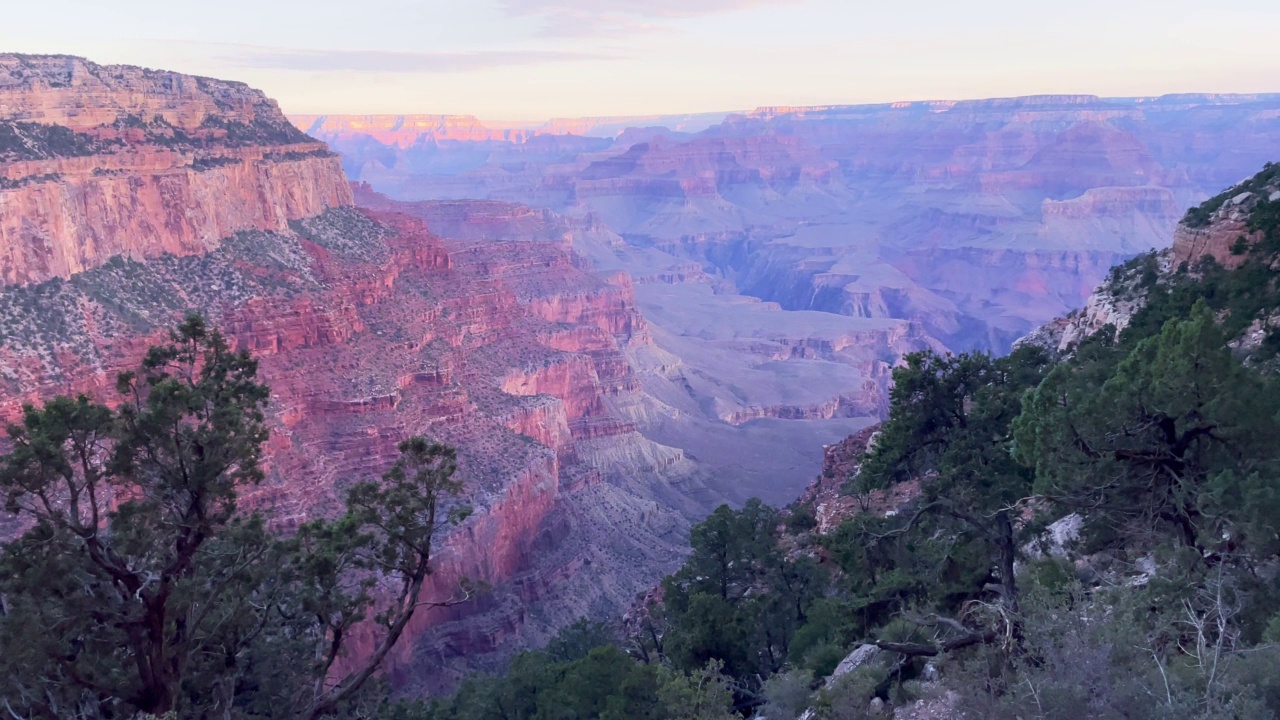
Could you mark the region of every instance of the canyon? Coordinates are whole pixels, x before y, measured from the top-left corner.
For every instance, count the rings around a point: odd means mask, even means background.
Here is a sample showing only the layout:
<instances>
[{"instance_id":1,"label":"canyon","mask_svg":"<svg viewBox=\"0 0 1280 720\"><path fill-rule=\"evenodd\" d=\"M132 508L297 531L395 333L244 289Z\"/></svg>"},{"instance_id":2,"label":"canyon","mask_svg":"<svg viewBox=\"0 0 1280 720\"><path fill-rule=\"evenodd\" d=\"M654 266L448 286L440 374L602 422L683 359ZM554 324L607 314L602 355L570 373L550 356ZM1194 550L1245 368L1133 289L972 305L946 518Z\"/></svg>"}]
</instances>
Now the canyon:
<instances>
[{"instance_id":1,"label":"canyon","mask_svg":"<svg viewBox=\"0 0 1280 720\"><path fill-rule=\"evenodd\" d=\"M400 131L392 143L343 123L340 117L294 119L339 152L349 175L395 198L407 200L478 198L532 205L610 231L623 242L590 255L597 264L656 281L637 285L639 302L646 315L668 305L671 285L704 285L714 291L682 299L701 315L748 306L724 298L758 299L757 311L814 311L862 319L904 319L949 349L1002 351L1031 329L1082 304L1113 264L1146 250L1165 247L1185 209L1250 174L1280 153L1280 95L1174 95L1152 98L1064 96L824 107L769 107L734 115L702 130L672 123L587 136L534 135L479 140ZM654 324L684 338L691 332L674 319Z\"/></svg>"},{"instance_id":2,"label":"canyon","mask_svg":"<svg viewBox=\"0 0 1280 720\"><path fill-rule=\"evenodd\" d=\"M261 360L260 374L272 390L266 480L243 497L282 531L337 510L345 486L386 470L402 438L421 433L457 447L471 518L447 537L429 597L448 598L464 578L490 588L471 602L419 614L387 671L397 688L416 695L447 688L471 670L499 668L513 650L538 644L575 619L616 615L681 561L690 525L721 503L791 503L823 464L822 447L869 428L885 412L892 368L916 350L1005 349L1029 328L1080 304L1115 261L1163 243L1185 207L1278 153L1280 96L1185 97L1124 101L1069 97L862 107L766 108L753 113L570 120L497 127L459 116L286 116L268 96L243 84L56 56L0 55L0 416L12 422L25 404L76 392L111 400L115 373L131 368L186 310L199 310Z\"/></svg>"},{"instance_id":3,"label":"canyon","mask_svg":"<svg viewBox=\"0 0 1280 720\"><path fill-rule=\"evenodd\" d=\"M403 202L347 180L336 154L289 124L273 101L241 84L51 56L0 55L0 249L0 418L17 420L25 404L79 392L112 402L115 373L132 368L186 311L198 310L260 360L260 376L272 389L266 480L241 496L281 531L338 510L345 486L387 469L402 438L421 433L457 447L471 518L449 535L428 589L429 598L449 598L465 578L489 589L471 602L421 613L397 649L387 672L397 687L414 695L447 688L471 670L498 668L514 650L538 644L578 617L616 615L683 556L689 524L723 502L740 503L755 495L785 503L795 490L780 478L803 478L820 462L820 446L864 426L883 404L883 377L896 357L929 341L905 320L856 324L815 312L806 326L795 326L775 307L775 323L712 328L680 357L664 349L636 300L636 288L655 281L592 262L623 242L600 225L521 205L487 201ZM5 518L0 537L21 530ZM806 382L794 389L787 373Z\"/></svg>"}]
</instances>

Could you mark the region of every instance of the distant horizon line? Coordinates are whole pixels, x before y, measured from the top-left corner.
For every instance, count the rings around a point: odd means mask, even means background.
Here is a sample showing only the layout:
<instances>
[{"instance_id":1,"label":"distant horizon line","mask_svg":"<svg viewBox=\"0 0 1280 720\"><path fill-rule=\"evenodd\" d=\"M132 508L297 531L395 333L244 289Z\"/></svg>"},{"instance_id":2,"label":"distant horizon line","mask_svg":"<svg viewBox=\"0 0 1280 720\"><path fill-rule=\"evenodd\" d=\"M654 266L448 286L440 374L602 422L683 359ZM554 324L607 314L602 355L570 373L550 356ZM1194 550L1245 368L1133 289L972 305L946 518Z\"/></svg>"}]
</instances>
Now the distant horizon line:
<instances>
[{"instance_id":1,"label":"distant horizon line","mask_svg":"<svg viewBox=\"0 0 1280 720\"><path fill-rule=\"evenodd\" d=\"M665 112L638 114L607 114L565 115L529 119L488 117L472 113L398 112L284 112L290 120L330 118L424 118L470 120L490 129L509 130L545 128L560 123L591 121L598 122L690 118L777 115L864 109L906 109L922 106L945 106L949 109L965 104L1041 100L1078 101L1074 104L1092 101L1144 104L1164 101L1223 100L1222 104L1233 104L1243 101L1280 100L1280 90L1255 92L1227 92L1197 91L1144 95L1101 95L1085 93L1049 93L945 99L939 98L907 100L813 104L783 104L759 105L752 109Z\"/></svg>"}]
</instances>

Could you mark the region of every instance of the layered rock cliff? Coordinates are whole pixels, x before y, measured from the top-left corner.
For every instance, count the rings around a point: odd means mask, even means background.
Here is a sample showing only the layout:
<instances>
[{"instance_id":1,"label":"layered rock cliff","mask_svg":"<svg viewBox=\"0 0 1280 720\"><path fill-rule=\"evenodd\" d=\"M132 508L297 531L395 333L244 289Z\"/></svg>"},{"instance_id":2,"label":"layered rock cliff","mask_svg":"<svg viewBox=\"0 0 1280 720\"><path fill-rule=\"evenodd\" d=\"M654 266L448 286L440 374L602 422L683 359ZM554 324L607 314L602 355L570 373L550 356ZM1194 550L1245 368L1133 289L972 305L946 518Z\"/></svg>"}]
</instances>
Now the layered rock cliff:
<instances>
[{"instance_id":1,"label":"layered rock cliff","mask_svg":"<svg viewBox=\"0 0 1280 720\"><path fill-rule=\"evenodd\" d=\"M534 137L518 140L392 147L348 130L339 134L348 169L399 199L479 197L541 206L579 218L591 218L625 240L618 265L638 278L688 277L691 261L725 293L735 292L778 303L788 311L810 310L913 321L954 349L1007 350L1013 339L1083 303L1112 265L1150 249L1167 247L1183 210L1280 153L1275 125L1280 99L1277 95L1194 95L1120 99L1071 95L859 106L767 107L689 134L674 122L664 128L633 128L605 140ZM1188 237L1185 243L1233 243L1230 235L1220 238ZM654 250L670 255L658 265Z\"/></svg>"},{"instance_id":2,"label":"layered rock cliff","mask_svg":"<svg viewBox=\"0 0 1280 720\"><path fill-rule=\"evenodd\" d=\"M1247 249L1263 237L1258 228L1252 226L1250 220L1253 210L1262 202L1274 203L1280 200L1280 170L1270 164L1263 172L1230 188L1189 212L1176 231L1172 248L1172 261L1175 267L1183 263L1193 264L1202 257L1210 256L1218 263L1228 268L1238 267L1245 259Z\"/></svg>"},{"instance_id":3,"label":"layered rock cliff","mask_svg":"<svg viewBox=\"0 0 1280 720\"><path fill-rule=\"evenodd\" d=\"M63 280L0 289L0 416L14 419L23 403L65 392L88 392L109 398L113 374L132 365L183 308L200 308L225 330L237 346L252 349L261 360L261 375L272 391L267 481L244 496L282 529L336 508L346 482L376 474L393 460L399 439L421 433L457 446L468 497L479 512L447 541L431 590L434 596L447 597L464 577L492 584L494 591L476 603L418 617L398 652L393 674L405 687L437 688L468 669L492 666L513 649L544 639L561 624L620 604L677 558L683 515L655 502L645 484L688 472L681 466L648 467L638 461L653 446L609 406L636 393L636 381L624 355L638 321L626 287L604 282L579 265L564 246L536 241L510 241L479 248L472 243L435 237L413 214L337 208L278 232L240 233L209 253L138 261L121 258ZM628 455L631 484L587 459L606 451ZM599 526L631 526L628 534L596 537ZM629 559L618 566L603 564L610 555ZM551 309L573 306L573 318Z\"/></svg>"},{"instance_id":4,"label":"layered rock cliff","mask_svg":"<svg viewBox=\"0 0 1280 720\"><path fill-rule=\"evenodd\" d=\"M101 66L75 57L0 55L0 282L31 283L91 270L117 255L137 258L208 253L224 238L242 231L284 231L291 222L353 203L337 157L321 143L292 128L273 100L242 84L122 66Z\"/></svg>"},{"instance_id":5,"label":"layered rock cliff","mask_svg":"<svg viewBox=\"0 0 1280 720\"><path fill-rule=\"evenodd\" d=\"M424 434L456 446L473 517L447 540L429 592L447 598L464 576L493 586L480 601L419 616L398 651L390 673L402 687L424 691L447 684L466 670L497 665L505 655L584 615L608 613L676 562L687 521L721 496L703 487L682 451L647 440L622 408L646 406L629 355L650 342L628 277L595 271L541 211L488 205L404 206L365 192L366 210L357 210L337 159L322 145L289 126L272 101L244 85L124 67L101 67L76 58L4 56L0 64L0 246L5 252L0 288L0 418L16 419L23 404L79 391L110 400L116 372L132 367L186 309L200 309L239 346L259 356L261 376L272 389L266 482L244 492L244 500L282 530L337 508L347 483L381 473L406 435ZM437 219L449 232L445 238L428 227Z\"/></svg>"}]
</instances>

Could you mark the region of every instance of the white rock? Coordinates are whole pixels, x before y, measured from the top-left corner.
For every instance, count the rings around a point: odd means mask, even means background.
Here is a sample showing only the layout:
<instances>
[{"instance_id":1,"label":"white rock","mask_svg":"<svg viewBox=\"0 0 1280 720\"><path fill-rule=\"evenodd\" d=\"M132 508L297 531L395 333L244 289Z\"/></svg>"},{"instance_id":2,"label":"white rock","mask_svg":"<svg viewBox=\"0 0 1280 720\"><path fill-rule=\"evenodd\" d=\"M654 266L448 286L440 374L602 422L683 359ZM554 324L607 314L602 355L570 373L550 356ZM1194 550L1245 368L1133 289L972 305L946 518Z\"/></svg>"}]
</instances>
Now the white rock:
<instances>
[{"instance_id":1,"label":"white rock","mask_svg":"<svg viewBox=\"0 0 1280 720\"><path fill-rule=\"evenodd\" d=\"M858 647L842 660L827 681L827 686L831 687L837 679L852 672L858 668L868 663L879 654L880 648L875 645L865 644Z\"/></svg>"},{"instance_id":2,"label":"white rock","mask_svg":"<svg viewBox=\"0 0 1280 720\"><path fill-rule=\"evenodd\" d=\"M884 702L880 697L876 697L871 700L870 707L870 711L872 715L878 715L882 714L885 708Z\"/></svg>"},{"instance_id":3,"label":"white rock","mask_svg":"<svg viewBox=\"0 0 1280 720\"><path fill-rule=\"evenodd\" d=\"M1232 198L1231 203L1238 206L1250 198L1253 197L1253 193L1246 191Z\"/></svg>"},{"instance_id":4,"label":"white rock","mask_svg":"<svg viewBox=\"0 0 1280 720\"><path fill-rule=\"evenodd\" d=\"M1029 556L1035 558L1042 558L1046 556L1058 558L1064 558L1068 556L1068 546L1079 538L1083 525L1083 516L1074 513L1060 519L1047 527L1045 532L1037 538L1027 543L1023 548L1024 552Z\"/></svg>"},{"instance_id":5,"label":"white rock","mask_svg":"<svg viewBox=\"0 0 1280 720\"><path fill-rule=\"evenodd\" d=\"M1058 558L1066 555L1066 546L1078 539L1083 527L1083 517L1077 513L1073 513L1051 524L1047 529L1052 543L1050 553Z\"/></svg>"},{"instance_id":6,"label":"white rock","mask_svg":"<svg viewBox=\"0 0 1280 720\"><path fill-rule=\"evenodd\" d=\"M1135 566L1139 573L1138 575L1130 579L1127 584L1132 587L1145 587L1157 573L1158 567L1154 556L1148 555L1138 560Z\"/></svg>"},{"instance_id":7,"label":"white rock","mask_svg":"<svg viewBox=\"0 0 1280 720\"><path fill-rule=\"evenodd\" d=\"M1269 197L1269 201L1272 202L1280 201L1280 190L1272 192Z\"/></svg>"}]
</instances>

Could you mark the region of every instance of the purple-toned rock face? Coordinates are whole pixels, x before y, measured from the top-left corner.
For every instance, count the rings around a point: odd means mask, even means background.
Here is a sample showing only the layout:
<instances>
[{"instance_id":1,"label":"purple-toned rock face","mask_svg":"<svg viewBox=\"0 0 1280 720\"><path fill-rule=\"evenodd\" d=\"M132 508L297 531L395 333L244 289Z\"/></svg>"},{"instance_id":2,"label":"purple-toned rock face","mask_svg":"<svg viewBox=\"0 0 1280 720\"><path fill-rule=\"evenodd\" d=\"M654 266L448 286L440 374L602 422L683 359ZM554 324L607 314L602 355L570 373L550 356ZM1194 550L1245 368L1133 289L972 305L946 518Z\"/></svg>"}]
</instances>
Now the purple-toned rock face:
<instances>
[{"instance_id":1,"label":"purple-toned rock face","mask_svg":"<svg viewBox=\"0 0 1280 720\"><path fill-rule=\"evenodd\" d=\"M550 126L504 140L470 129L408 139L402 122L393 138L334 116L302 123L343 154L348 173L399 199L485 198L515 201L586 219L624 239L625 244L593 253L595 262L666 282L715 283L718 294L735 293L777 303L785 310L817 310L853 316L910 320L953 349L1000 349L1031 328L1081 304L1113 264L1140 251L1169 245L1183 210L1280 156L1280 96L1178 96L1141 99L1053 96L972 101L815 108L772 107L729 118L694 135L668 128L628 129L609 139L551 134ZM639 290L641 307L653 306L643 284Z\"/></svg>"}]
</instances>

